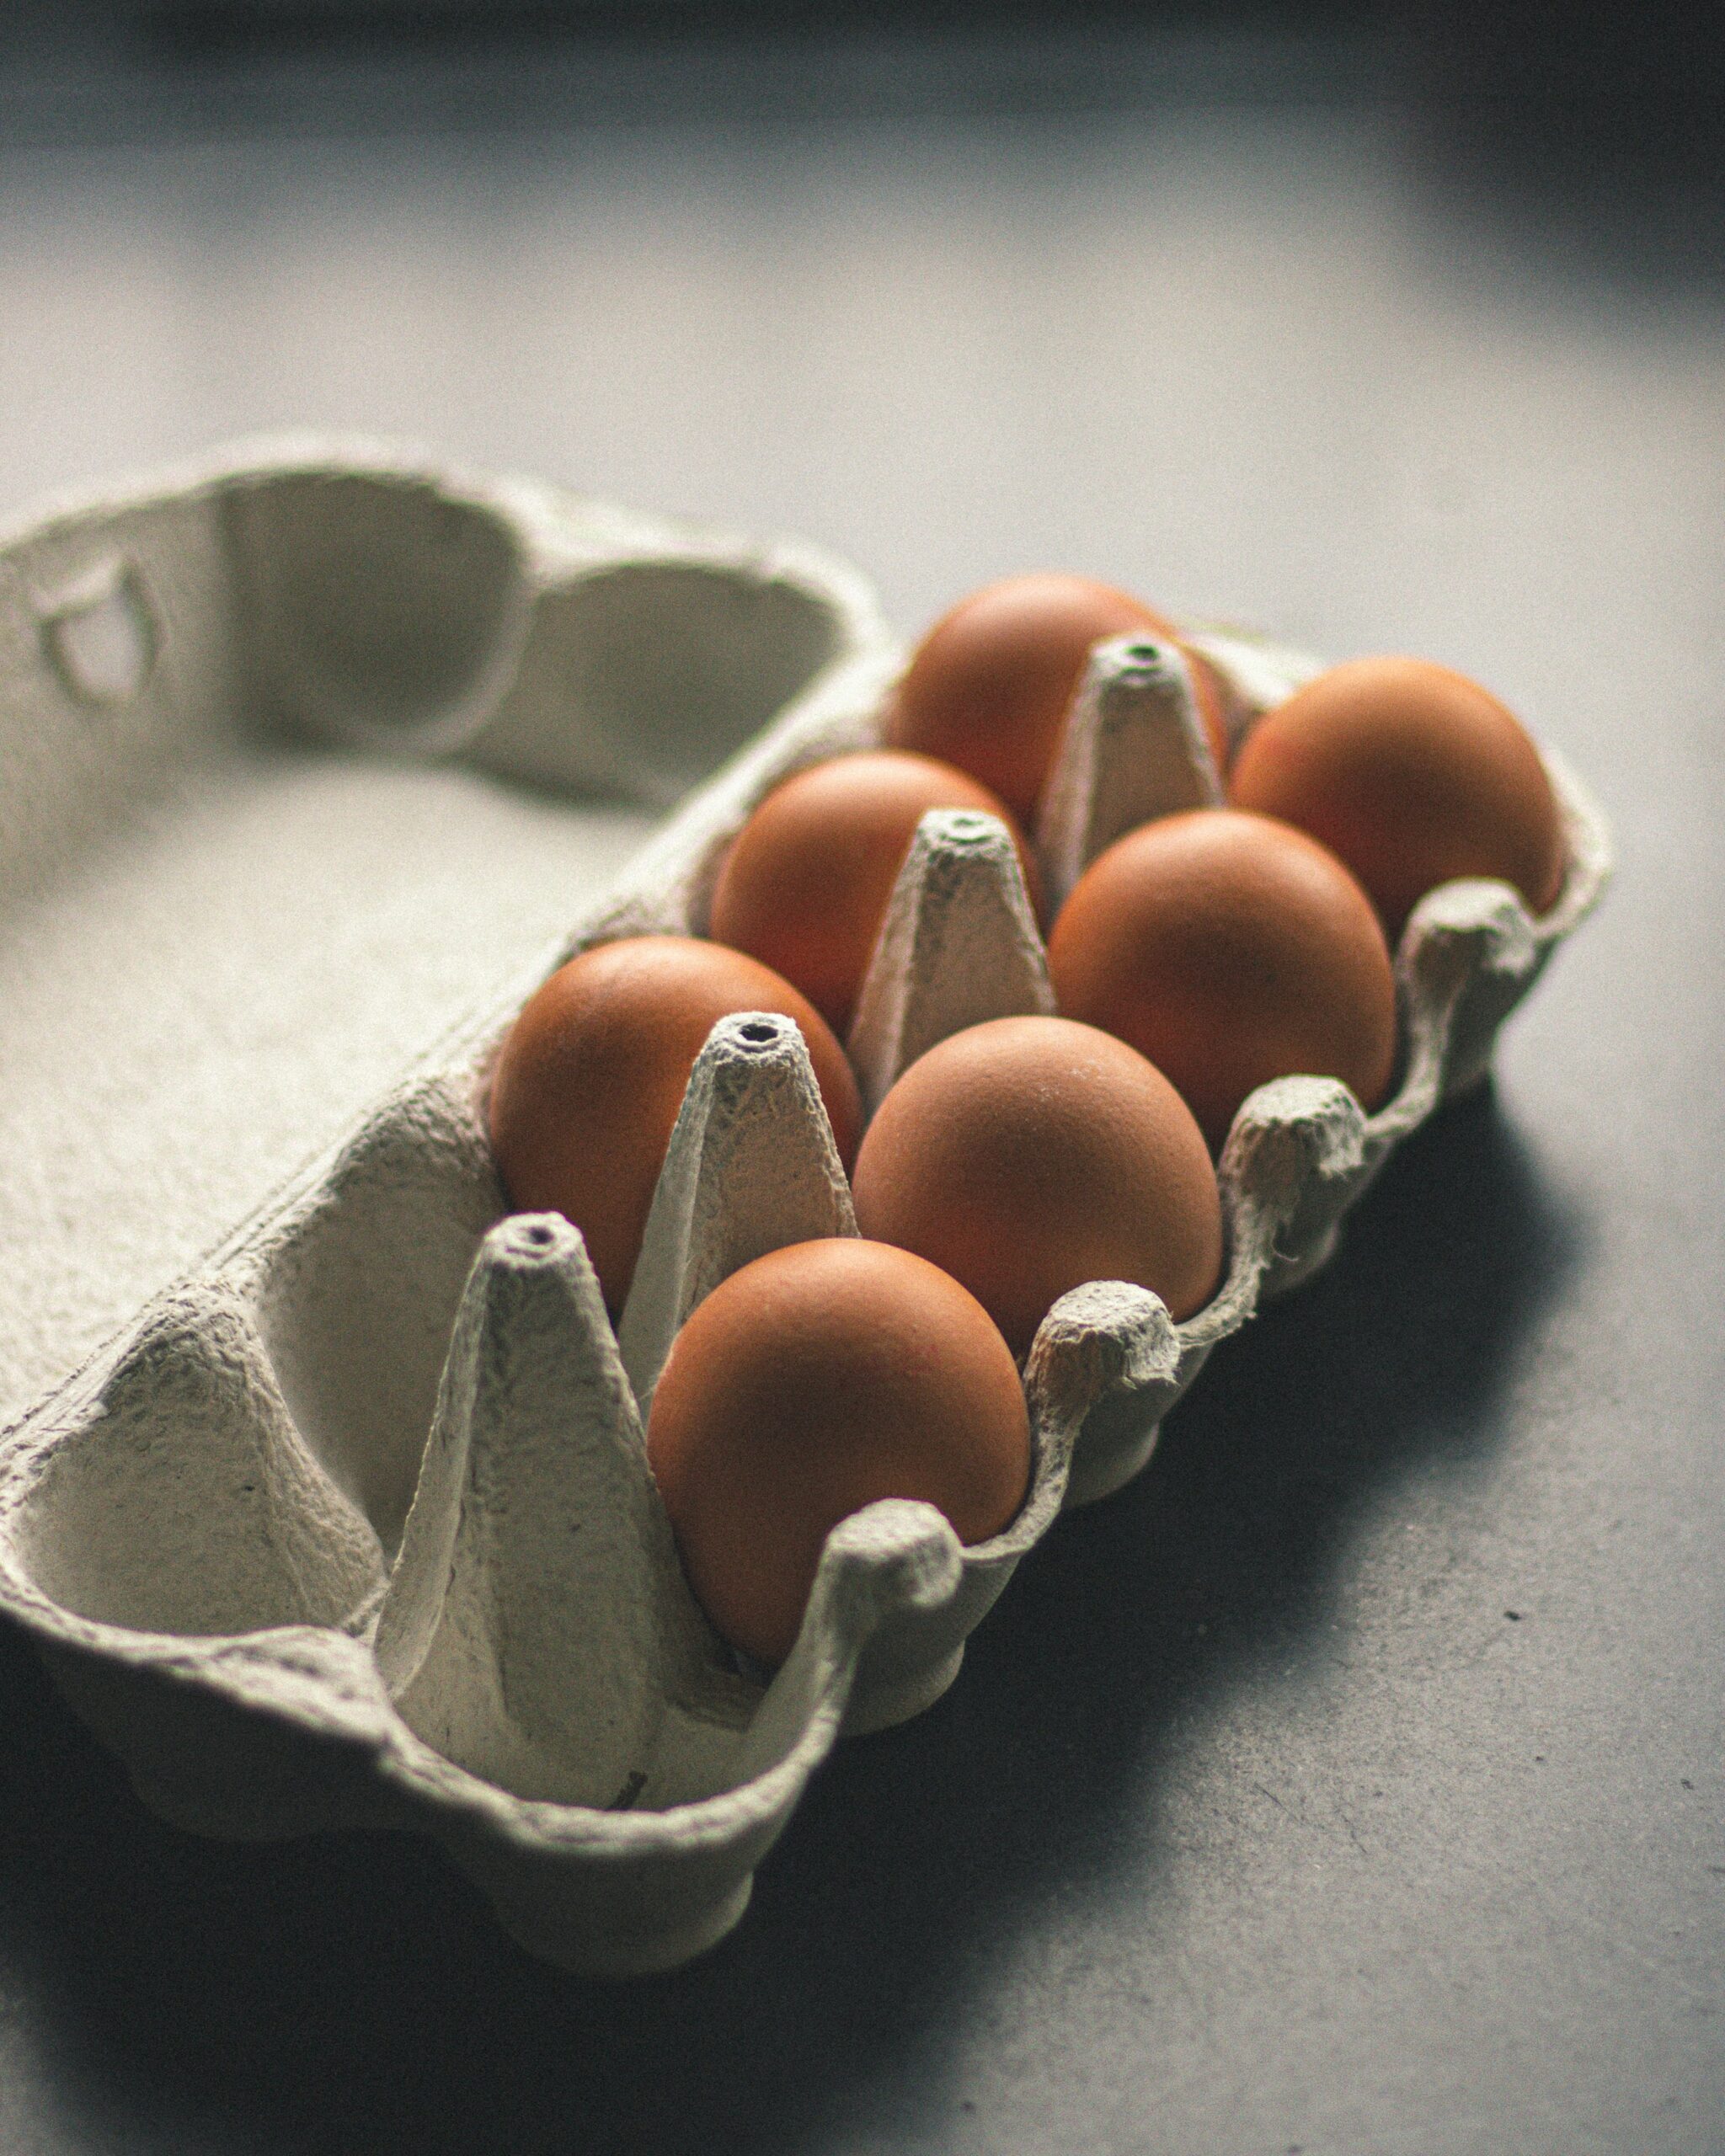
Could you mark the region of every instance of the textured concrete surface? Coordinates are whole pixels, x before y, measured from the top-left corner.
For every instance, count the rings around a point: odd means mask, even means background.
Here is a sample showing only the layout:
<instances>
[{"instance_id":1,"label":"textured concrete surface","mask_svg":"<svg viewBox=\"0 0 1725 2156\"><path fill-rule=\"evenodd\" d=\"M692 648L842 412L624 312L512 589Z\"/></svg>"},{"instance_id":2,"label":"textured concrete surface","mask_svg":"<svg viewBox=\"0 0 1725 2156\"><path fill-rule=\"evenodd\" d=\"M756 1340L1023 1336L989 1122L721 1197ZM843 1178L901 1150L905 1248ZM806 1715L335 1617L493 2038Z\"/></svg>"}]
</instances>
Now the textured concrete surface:
<instances>
[{"instance_id":1,"label":"textured concrete surface","mask_svg":"<svg viewBox=\"0 0 1725 2156\"><path fill-rule=\"evenodd\" d=\"M1413 648L1472 670L1524 710L1603 796L1622 863L1612 900L1511 1028L1497 1093L1446 1114L1391 1166L1326 1278L1220 1353L1140 1482L1050 1538L975 1637L961 1682L918 1724L841 1750L767 1865L743 1928L707 1963L623 1992L560 1980L521 1959L429 1850L357 1836L230 1852L153 1823L13 1641L0 1644L0 2138L24 2151L889 2150L1711 2152L1724 2131L1721 1626L1719 972L1725 297L1695 235L1717 227L1714 200L1652 195L1584 160L1548 184L1510 111L1464 145L1391 111L1224 109L592 129L572 137L89 145L8 158L0 270L5 498L109 474L253 425L330 422L409 434L626 500L818 536L872 571L906 627L996 570L1065 563L1329 650Z\"/></svg>"}]
</instances>

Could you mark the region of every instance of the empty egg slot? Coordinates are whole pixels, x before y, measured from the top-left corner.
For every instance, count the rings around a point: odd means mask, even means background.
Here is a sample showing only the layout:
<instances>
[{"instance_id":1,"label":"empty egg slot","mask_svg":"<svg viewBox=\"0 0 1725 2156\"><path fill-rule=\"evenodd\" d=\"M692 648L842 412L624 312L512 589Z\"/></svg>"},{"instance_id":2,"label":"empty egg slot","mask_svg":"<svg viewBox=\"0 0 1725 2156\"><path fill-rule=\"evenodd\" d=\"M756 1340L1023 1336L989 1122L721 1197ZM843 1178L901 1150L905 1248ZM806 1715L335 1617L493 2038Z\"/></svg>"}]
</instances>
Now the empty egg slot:
<instances>
[{"instance_id":1,"label":"empty egg slot","mask_svg":"<svg viewBox=\"0 0 1725 2156\"><path fill-rule=\"evenodd\" d=\"M333 1478L368 1518L387 1551L396 1548L414 1490L453 1321L479 1240L505 1209L505 1198L483 1130L459 1082L435 1078L409 1086L383 1103L340 1152L316 1189L280 1225L254 1258L259 1322L279 1385L302 1436Z\"/></svg>"},{"instance_id":2,"label":"empty egg slot","mask_svg":"<svg viewBox=\"0 0 1725 2156\"><path fill-rule=\"evenodd\" d=\"M377 1630L377 1665L399 1715L424 1742L471 1773L520 1796L603 1808L644 1790L667 1698L684 1689L715 1650L681 1581L667 1524L647 1464L640 1421L579 1234L557 1214L515 1215L487 1235L461 1305L425 1462Z\"/></svg>"},{"instance_id":3,"label":"empty egg slot","mask_svg":"<svg viewBox=\"0 0 1725 2156\"><path fill-rule=\"evenodd\" d=\"M249 1310L224 1284L209 1283L195 1299L170 1298L147 1320L102 1386L74 1435L53 1452L23 1507L18 1548L24 1568L40 1592L82 1617L147 1633L214 1636L314 1624L344 1630L363 1621L384 1586L383 1559L374 1534L304 1444L271 1374L264 1347Z\"/></svg>"},{"instance_id":4,"label":"empty egg slot","mask_svg":"<svg viewBox=\"0 0 1725 2156\"><path fill-rule=\"evenodd\" d=\"M869 1115L905 1068L937 1042L965 1027L1001 1017L1051 1013L1055 1008L1046 958L1012 840L1000 819L970 810L936 810L924 815L895 882L846 1044Z\"/></svg>"},{"instance_id":5,"label":"empty egg slot","mask_svg":"<svg viewBox=\"0 0 1725 2156\"><path fill-rule=\"evenodd\" d=\"M644 1416L677 1331L704 1297L740 1266L789 1244L857 1232L850 1192L804 1042L793 1019L765 1011L733 1014L715 1024L692 1069L660 1173L618 1335L622 1359Z\"/></svg>"},{"instance_id":6,"label":"empty egg slot","mask_svg":"<svg viewBox=\"0 0 1725 2156\"><path fill-rule=\"evenodd\" d=\"M1193 689L1191 668L1176 644L1160 639L1125 637L1103 641L1093 648L1039 807L1035 839L1050 920L1091 861L1127 831L1162 815L1220 804L1224 791Z\"/></svg>"}]
</instances>

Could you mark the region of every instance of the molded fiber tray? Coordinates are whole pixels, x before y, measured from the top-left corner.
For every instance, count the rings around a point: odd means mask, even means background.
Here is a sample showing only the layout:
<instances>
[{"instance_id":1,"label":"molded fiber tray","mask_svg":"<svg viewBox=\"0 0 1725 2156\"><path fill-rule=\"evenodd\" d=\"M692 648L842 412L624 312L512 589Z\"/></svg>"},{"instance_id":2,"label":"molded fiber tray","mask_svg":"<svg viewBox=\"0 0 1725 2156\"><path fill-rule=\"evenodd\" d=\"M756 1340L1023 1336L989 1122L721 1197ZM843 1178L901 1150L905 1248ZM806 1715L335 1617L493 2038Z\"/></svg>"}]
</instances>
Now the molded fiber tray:
<instances>
[{"instance_id":1,"label":"molded fiber tray","mask_svg":"<svg viewBox=\"0 0 1725 2156\"><path fill-rule=\"evenodd\" d=\"M201 1831L259 1838L336 1826L411 1826L435 1834L533 1952L605 1973L667 1967L718 1939L745 1908L754 1871L839 1732L903 1720L951 1683L969 1633L1064 1505L1105 1495L1143 1466L1162 1417L1222 1337L1327 1256L1342 1216L1402 1136L1487 1067L1498 1026L1604 887L1608 846L1597 812L1553 760L1569 841L1564 889L1538 923L1502 884L1454 883L1422 903L1398 953L1402 1050L1394 1097L1371 1117L1335 1081L1295 1077L1259 1090L1241 1111L1221 1162L1229 1267L1213 1304L1179 1326L1146 1290L1096 1282L1055 1305L1027 1361L1036 1464L1025 1508L1001 1537L965 1550L930 1507L879 1503L834 1531L795 1652L770 1679L724 1649L688 1593L644 1455L642 1418L677 1323L730 1270L782 1243L854 1230L846 1187L796 1027L759 1013L718 1026L692 1075L616 1337L577 1234L555 1216L508 1217L483 1134L486 1075L515 1009L569 950L623 933L701 931L718 859L755 800L790 768L877 739L882 696L902 659L859 579L808 548L757 549L510 483L468 483L375 451L288 448L243 454L111 505L40 523L0 548L0 949L20 980L8 1067L44 1071L18 1115L6 1254L52 1291L0 1323L0 1354L29 1373L156 1289L142 1313L0 1438L0 1598L157 1811ZM905 1063L960 1024L1051 1006L1043 950L1004 832L986 817L929 816L900 877L849 1043L871 1108ZM1036 835L1053 892L1130 823L1217 796L1183 662L1165 644L1099 646ZM175 1235L257 1179L286 1131L303 1145L363 1066L394 1075L337 1142L163 1288ZM1202 636L1245 728L1312 664L1230 636ZM585 894L642 825L734 750L596 905ZM413 1063L402 1041L481 990L486 1001ZM471 973L424 963L426 943L467 931ZM120 1102L142 1134L118 1162L103 1150Z\"/></svg>"}]
</instances>

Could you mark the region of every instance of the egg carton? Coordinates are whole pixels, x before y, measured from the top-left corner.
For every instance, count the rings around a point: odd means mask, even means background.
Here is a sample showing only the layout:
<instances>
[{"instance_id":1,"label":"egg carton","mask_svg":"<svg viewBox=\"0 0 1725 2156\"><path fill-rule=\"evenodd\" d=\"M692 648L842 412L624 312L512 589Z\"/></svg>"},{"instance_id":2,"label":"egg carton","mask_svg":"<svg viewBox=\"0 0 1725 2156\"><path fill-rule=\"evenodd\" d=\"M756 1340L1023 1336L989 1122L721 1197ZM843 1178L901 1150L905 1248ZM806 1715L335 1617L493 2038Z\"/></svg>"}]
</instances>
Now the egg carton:
<instances>
[{"instance_id":1,"label":"egg carton","mask_svg":"<svg viewBox=\"0 0 1725 2156\"><path fill-rule=\"evenodd\" d=\"M717 1941L743 1913L758 1865L840 1732L883 1727L924 1709L953 1680L969 1634L1064 1507L1105 1496L1143 1468L1164 1417L1219 1342L1325 1261L1345 1213L1402 1136L1486 1070L1498 1025L1603 889L1610 860L1600 816L1555 757L1568 860L1560 897L1538 921L1505 885L1458 882L1428 895L1397 957L1402 1041L1394 1096L1372 1115L1335 1081L1287 1077L1246 1102L1220 1159L1227 1267L1210 1306L1180 1325L1142 1288L1091 1282L1055 1305L1025 1363L1034 1465L1024 1507L1001 1535L966 1549L932 1507L896 1499L872 1505L830 1534L797 1645L777 1673L751 1667L718 1640L688 1590L644 1455L644 1419L677 1326L730 1271L777 1246L856 1230L848 1190L797 1027L773 1013L741 1013L716 1026L689 1079L628 1302L614 1331L578 1233L556 1215L510 1215L484 1136L487 1081L513 1013L555 963L626 934L702 932L718 862L754 805L786 774L826 756L875 744L901 654L854 574L805 548L747 549L512 483L462 481L382 455L277 451L227 462L119 505L25 531L0 552L33 607L4 627L8 695L126 703L150 676L171 712L202 725L223 699L371 753L461 759L555 784L663 798L715 732L751 707L776 715L664 825L606 901L411 1070L350 1133L12 1429L0 1445L0 1604L31 1632L58 1682L160 1814L199 1831L259 1838L334 1827L411 1827L435 1836L531 1951L583 1972L618 1974L671 1967ZM914 1056L963 1025L1053 1008L1043 942L1005 830L985 815L925 817L895 889L848 1043L869 1109ZM1220 794L1179 649L1130 638L1097 648L1034 836L1052 899L1123 830ZM1316 669L1312 661L1232 633L1193 633L1227 688L1236 734ZM692 576L710 586L695 617L666 595Z\"/></svg>"}]
</instances>

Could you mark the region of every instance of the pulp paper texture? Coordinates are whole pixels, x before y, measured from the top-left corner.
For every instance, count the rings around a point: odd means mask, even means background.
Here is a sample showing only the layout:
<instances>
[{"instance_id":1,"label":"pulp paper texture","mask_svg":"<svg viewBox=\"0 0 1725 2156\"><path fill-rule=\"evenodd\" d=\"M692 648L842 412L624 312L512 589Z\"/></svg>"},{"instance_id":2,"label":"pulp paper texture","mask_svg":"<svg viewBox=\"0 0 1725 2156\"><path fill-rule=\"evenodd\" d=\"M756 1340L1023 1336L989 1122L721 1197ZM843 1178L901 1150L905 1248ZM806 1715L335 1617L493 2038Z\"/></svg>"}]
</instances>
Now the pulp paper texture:
<instances>
[{"instance_id":1,"label":"pulp paper texture","mask_svg":"<svg viewBox=\"0 0 1725 2156\"><path fill-rule=\"evenodd\" d=\"M0 880L16 1188L5 1230L20 1299L0 1318L0 1361L20 1395L68 1365L104 1315L119 1334L19 1417L0 1442L0 1598L158 1810L204 1831L260 1837L326 1826L412 1825L435 1836L534 1952L617 1974L686 1959L736 1922L757 1865L839 1732L897 1721L936 1699L1019 1558L1071 1503L1104 1496L1144 1465L1163 1416L1220 1339L1327 1256L1343 1215L1401 1136L1486 1068L1498 1026L1604 887L1607 845L1596 813L1554 763L1570 845L1563 893L1538 923L1502 884L1446 885L1416 911L1398 953L1403 1043L1397 1094L1373 1117L1334 1081L1291 1077L1251 1097L1221 1158L1229 1268L1210 1307L1178 1326L1145 1289L1093 1282L1055 1305L1027 1360L1035 1470L1023 1512L1001 1536L965 1550L932 1508L894 1500L834 1531L794 1652L770 1679L727 1652L689 1594L645 1460L642 1420L676 1326L729 1271L782 1244L856 1228L804 1044L788 1019L749 1013L717 1027L692 1075L616 1336L578 1234L556 1215L509 1217L483 1131L486 1077L514 1011L559 958L595 941L652 930L699 933L724 847L768 787L809 760L873 744L900 654L861 579L812 549L742 543L384 455L318 446L256 452L16 533L0 550ZM989 818L927 817L895 891L849 1043L870 1107L913 1056L963 1024L1050 1007L1044 955L1011 844ZM1129 823L1216 798L1217 779L1178 650L1130 638L1097 648L1035 836L1045 881L1059 892ZM1313 664L1231 638L1203 637L1243 728ZM248 1212L309 1102L359 1109L344 1138ZM597 903L590 897L644 825L730 753ZM413 1063L408 1037L478 986L486 1000Z\"/></svg>"}]
</instances>

